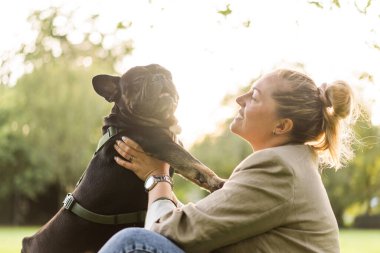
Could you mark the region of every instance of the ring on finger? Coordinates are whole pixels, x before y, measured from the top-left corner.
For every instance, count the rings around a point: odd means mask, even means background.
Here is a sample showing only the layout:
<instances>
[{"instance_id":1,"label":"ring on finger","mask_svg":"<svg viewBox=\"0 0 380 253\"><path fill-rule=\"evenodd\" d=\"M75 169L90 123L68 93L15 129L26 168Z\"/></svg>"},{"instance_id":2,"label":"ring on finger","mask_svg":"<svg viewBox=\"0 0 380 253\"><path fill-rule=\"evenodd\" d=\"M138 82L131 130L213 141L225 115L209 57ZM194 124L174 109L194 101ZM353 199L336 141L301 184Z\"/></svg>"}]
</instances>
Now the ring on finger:
<instances>
[{"instance_id":1,"label":"ring on finger","mask_svg":"<svg viewBox=\"0 0 380 253\"><path fill-rule=\"evenodd\" d=\"M133 163L133 161L135 157L134 156L130 156L127 160L128 162Z\"/></svg>"}]
</instances>

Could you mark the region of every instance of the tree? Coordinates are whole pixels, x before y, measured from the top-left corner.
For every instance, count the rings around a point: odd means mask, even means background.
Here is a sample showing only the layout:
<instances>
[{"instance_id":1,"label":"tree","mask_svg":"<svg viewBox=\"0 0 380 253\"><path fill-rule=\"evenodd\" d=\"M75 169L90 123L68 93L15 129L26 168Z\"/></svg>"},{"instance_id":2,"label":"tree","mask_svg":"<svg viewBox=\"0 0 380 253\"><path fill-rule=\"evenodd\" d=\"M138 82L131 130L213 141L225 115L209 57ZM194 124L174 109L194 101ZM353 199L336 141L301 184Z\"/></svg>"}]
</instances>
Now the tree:
<instances>
[{"instance_id":1,"label":"tree","mask_svg":"<svg viewBox=\"0 0 380 253\"><path fill-rule=\"evenodd\" d=\"M308 1L308 3L322 10L324 9L331 10L335 8L352 8L358 12L363 15L372 15L375 17L379 18L380 16L379 10L374 7L373 6L373 1L371 0L366 0L360 1L356 0L352 1L344 1L343 5L341 0L331 0L329 1ZM380 42L375 40L376 41L368 41L367 44L371 47L377 50L380 50ZM371 30L372 32L377 33L378 33L378 27L374 26Z\"/></svg>"},{"instance_id":2,"label":"tree","mask_svg":"<svg viewBox=\"0 0 380 253\"><path fill-rule=\"evenodd\" d=\"M365 214L368 215L374 214L372 212L371 200L380 198L380 159L379 155L380 151L380 127L378 126L371 125L368 120L363 119L356 126L356 132L358 136L359 142L356 149L356 156L350 165L355 172L353 176L356 184L353 186L358 194L358 198L363 205L365 205Z\"/></svg>"},{"instance_id":3,"label":"tree","mask_svg":"<svg viewBox=\"0 0 380 253\"><path fill-rule=\"evenodd\" d=\"M14 57L10 57L2 62L1 84L0 133L0 169L1 175L0 200L3 204L13 202L13 206L27 206L21 210L15 209L12 219L14 224L22 222L28 210L28 201L38 198L41 194L45 194L51 185L56 185L61 190L58 194L62 197L67 191L72 190L76 182L86 167L96 147L97 142L101 135L102 118L109 112L110 105L94 92L90 79L96 74L116 72L113 67L132 51L131 41L120 41L109 49L105 49L102 44L105 38L114 36L128 28L121 22L115 25L114 33L108 34L101 34L96 31L96 21L99 17L95 15L89 17L86 21L91 28L89 31L77 31L71 19L75 12L64 14L57 8L50 8L46 10L35 12L28 18L37 34L34 43L21 45L15 55L22 58L26 73L12 86L10 82L13 72L9 67ZM71 41L70 37L72 32L81 33L83 40L79 43ZM97 34L99 40L95 42L92 38L93 34Z\"/></svg>"},{"instance_id":4,"label":"tree","mask_svg":"<svg viewBox=\"0 0 380 253\"><path fill-rule=\"evenodd\" d=\"M241 161L251 153L251 148L248 143L230 132L228 126L232 119L227 119L224 124L219 127L221 129L216 133L207 135L191 147L190 152L198 159L207 166L216 172L221 178L228 178L233 170L239 163ZM196 201L208 194L206 191L202 191L194 187L195 186L178 177L175 180L179 180L181 187L176 189L176 193L182 201Z\"/></svg>"},{"instance_id":5,"label":"tree","mask_svg":"<svg viewBox=\"0 0 380 253\"><path fill-rule=\"evenodd\" d=\"M372 199L380 197L380 159L378 155L380 152L380 128L370 125L369 121L362 117L357 123L355 127L355 131L358 141L355 145L355 155L353 160L344 168L338 171L332 170L325 170L323 174L323 180L327 190L336 217L340 226L346 225L344 219L345 212L353 205L365 205L365 212L367 215L371 214L372 207L370 204Z\"/></svg>"},{"instance_id":6,"label":"tree","mask_svg":"<svg viewBox=\"0 0 380 253\"><path fill-rule=\"evenodd\" d=\"M0 63L1 68L0 77L0 83L7 85L12 80L11 76L15 75L12 64L15 59L20 59L23 64L25 72L30 72L54 61L59 60L63 61L68 65L77 65L85 67L102 65L102 67L108 66L105 70L114 70L114 67L133 51L132 39L122 40L117 40L116 36L124 34L131 24L129 21L121 21L114 25L114 31L107 33L100 33L98 27L100 16L96 14L90 15L86 18L82 19L83 23L79 24L73 19L82 14L78 14L74 11L65 11L61 8L57 7L51 7L47 9L35 11L28 18L29 23L36 36L32 43L27 42L20 44L16 50L2 57ZM108 41L112 41L111 45Z\"/></svg>"}]
</instances>

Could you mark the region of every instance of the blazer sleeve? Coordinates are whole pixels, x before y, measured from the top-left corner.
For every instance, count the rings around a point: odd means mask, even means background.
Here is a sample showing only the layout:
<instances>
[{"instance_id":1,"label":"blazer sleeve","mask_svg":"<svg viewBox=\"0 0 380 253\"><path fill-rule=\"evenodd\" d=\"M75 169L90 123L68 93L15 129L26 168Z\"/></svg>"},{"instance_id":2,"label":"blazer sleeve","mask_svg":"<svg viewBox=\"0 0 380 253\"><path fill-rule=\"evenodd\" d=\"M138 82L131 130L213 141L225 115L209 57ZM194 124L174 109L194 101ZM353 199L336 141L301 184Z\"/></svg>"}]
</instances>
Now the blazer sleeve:
<instances>
[{"instance_id":1,"label":"blazer sleeve","mask_svg":"<svg viewBox=\"0 0 380 253\"><path fill-rule=\"evenodd\" d=\"M289 211L294 195L292 171L274 158L273 160L260 162L247 167L235 170L223 188L212 193L195 204L191 203L176 209L164 215L152 225L151 229L167 237L176 243L187 252L207 252L265 232L275 227L280 226Z\"/></svg>"}]
</instances>

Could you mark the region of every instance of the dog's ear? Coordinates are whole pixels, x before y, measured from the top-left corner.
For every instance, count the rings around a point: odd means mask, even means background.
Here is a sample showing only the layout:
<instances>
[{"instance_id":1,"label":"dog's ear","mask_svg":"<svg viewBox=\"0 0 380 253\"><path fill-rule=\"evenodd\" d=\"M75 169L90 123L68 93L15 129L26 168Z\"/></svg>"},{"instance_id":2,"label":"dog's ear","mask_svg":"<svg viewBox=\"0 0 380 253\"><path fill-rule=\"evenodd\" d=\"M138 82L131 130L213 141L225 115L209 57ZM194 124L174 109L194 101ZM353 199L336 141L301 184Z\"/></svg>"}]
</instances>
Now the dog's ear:
<instances>
[{"instance_id":1,"label":"dog's ear","mask_svg":"<svg viewBox=\"0 0 380 253\"><path fill-rule=\"evenodd\" d=\"M120 81L120 77L116 76L104 75L98 75L94 77L93 76L92 83L95 91L109 102L114 102L120 98L120 96L121 92L119 83Z\"/></svg>"}]
</instances>

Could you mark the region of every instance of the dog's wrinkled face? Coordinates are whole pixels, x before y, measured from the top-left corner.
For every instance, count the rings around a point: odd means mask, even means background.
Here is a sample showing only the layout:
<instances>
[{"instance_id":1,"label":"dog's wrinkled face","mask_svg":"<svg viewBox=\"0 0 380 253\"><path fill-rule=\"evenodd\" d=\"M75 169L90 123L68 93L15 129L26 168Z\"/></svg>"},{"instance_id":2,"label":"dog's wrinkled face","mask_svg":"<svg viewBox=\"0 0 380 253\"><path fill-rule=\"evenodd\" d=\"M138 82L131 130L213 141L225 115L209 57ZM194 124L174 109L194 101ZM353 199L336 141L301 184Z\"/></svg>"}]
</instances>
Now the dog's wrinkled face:
<instances>
[{"instance_id":1,"label":"dog's wrinkled face","mask_svg":"<svg viewBox=\"0 0 380 253\"><path fill-rule=\"evenodd\" d=\"M138 118L155 122L166 122L170 124L175 124L176 120L174 116L178 101L178 94L174 85L169 71L157 64L153 64L146 66L138 66L129 70L121 77L105 75L98 75L93 78L93 85L96 92L110 102L115 102L121 111L134 116Z\"/></svg>"}]
</instances>

